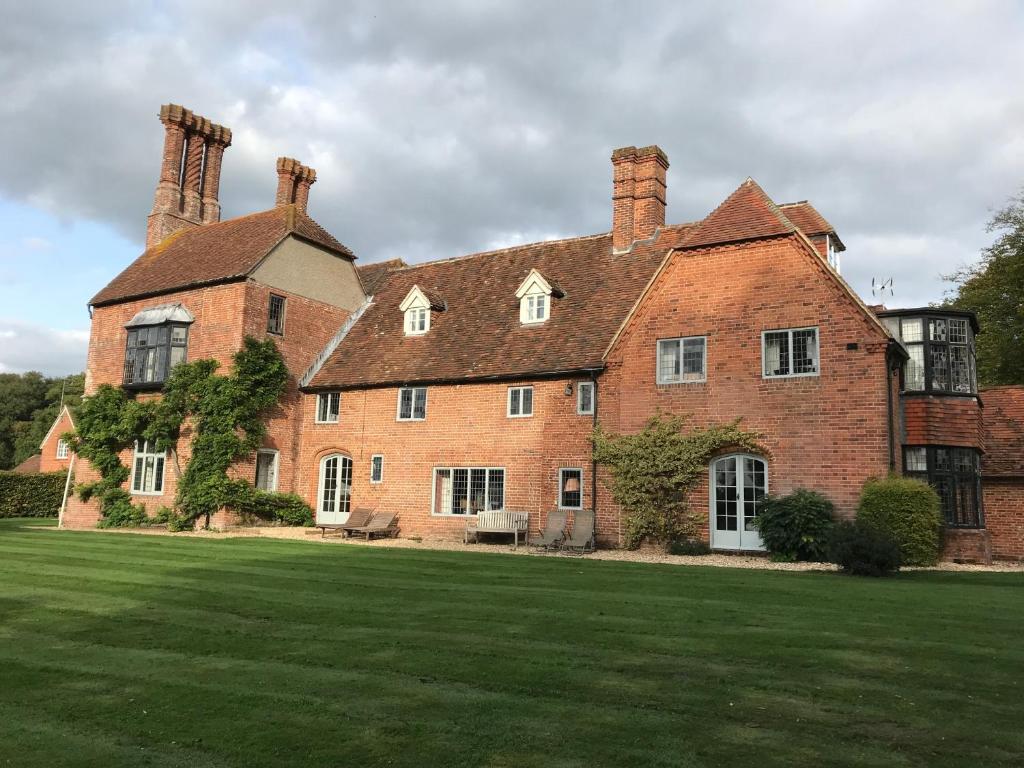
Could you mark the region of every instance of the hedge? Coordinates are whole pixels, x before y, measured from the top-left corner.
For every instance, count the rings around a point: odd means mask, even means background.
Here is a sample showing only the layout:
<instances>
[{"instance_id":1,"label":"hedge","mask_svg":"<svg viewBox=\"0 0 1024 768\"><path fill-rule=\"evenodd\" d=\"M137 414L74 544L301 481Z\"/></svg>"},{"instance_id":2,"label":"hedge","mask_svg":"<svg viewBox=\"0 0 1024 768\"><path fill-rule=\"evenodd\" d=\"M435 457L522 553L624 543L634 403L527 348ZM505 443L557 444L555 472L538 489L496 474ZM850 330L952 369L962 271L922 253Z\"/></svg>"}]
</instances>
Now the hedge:
<instances>
[{"instance_id":1,"label":"hedge","mask_svg":"<svg viewBox=\"0 0 1024 768\"><path fill-rule=\"evenodd\" d=\"M65 472L34 474L22 474L11 472L0 472L0 518L31 517L58 517L67 478Z\"/></svg>"},{"instance_id":2,"label":"hedge","mask_svg":"<svg viewBox=\"0 0 1024 768\"><path fill-rule=\"evenodd\" d=\"M927 484L915 479L893 475L883 479L871 479L864 484L857 514L857 520L883 531L896 541L900 549L903 565L924 566L935 565L940 555L942 520L939 495Z\"/></svg>"}]
</instances>

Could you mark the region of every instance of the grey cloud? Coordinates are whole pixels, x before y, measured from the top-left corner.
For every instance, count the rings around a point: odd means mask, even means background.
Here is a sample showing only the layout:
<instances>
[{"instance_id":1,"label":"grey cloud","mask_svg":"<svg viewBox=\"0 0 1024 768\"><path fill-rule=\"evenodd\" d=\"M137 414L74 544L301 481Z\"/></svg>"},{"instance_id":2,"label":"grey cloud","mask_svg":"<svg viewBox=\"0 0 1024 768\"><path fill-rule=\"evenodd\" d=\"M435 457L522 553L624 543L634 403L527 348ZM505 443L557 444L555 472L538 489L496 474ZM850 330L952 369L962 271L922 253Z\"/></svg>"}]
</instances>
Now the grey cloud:
<instances>
[{"instance_id":1,"label":"grey cloud","mask_svg":"<svg viewBox=\"0 0 1024 768\"><path fill-rule=\"evenodd\" d=\"M48 376L55 376L81 372L85 367L89 331L55 329L11 319L0 318L0 373L14 372L19 373L31 370L37 370Z\"/></svg>"},{"instance_id":2,"label":"grey cloud","mask_svg":"<svg viewBox=\"0 0 1024 768\"><path fill-rule=\"evenodd\" d=\"M1024 69L1024 15L1012 1L938 6L933 3L725 4L648 3L629 13L621 3L321 2L235 4L183 3L143 16L135 7L22 5L0 35L0 71L12 95L0 105L0 139L16 151L0 169L0 194L73 216L102 220L140 241L158 170L161 130L154 116L159 103L175 100L235 129L235 142L225 158L222 199L227 217L270 206L274 190L273 160L279 154L295 155L319 169L310 212L366 261L395 256L418 260L480 250L496 241L605 231L610 220L610 149L626 144L658 143L670 154L669 220L701 218L749 174L778 201L810 198L838 229L847 245L845 276L868 299L871 277L896 276L895 304L934 301L942 292L939 275L976 256L989 213L1024 181L1020 131L1024 106L1016 75Z\"/></svg>"}]
</instances>

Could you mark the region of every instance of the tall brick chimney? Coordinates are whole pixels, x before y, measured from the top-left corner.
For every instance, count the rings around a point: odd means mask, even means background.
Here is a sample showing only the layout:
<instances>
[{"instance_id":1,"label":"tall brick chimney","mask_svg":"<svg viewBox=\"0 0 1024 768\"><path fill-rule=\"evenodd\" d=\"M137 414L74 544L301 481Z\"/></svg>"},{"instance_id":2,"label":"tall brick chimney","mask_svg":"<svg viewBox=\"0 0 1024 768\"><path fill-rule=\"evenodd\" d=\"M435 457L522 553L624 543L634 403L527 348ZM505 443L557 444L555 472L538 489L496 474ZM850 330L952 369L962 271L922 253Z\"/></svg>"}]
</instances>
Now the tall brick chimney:
<instances>
[{"instance_id":1,"label":"tall brick chimney","mask_svg":"<svg viewBox=\"0 0 1024 768\"><path fill-rule=\"evenodd\" d=\"M631 249L633 242L651 238L659 227L665 225L666 197L666 174L669 164L667 156L659 147L653 145L640 148L630 146L614 150L611 157L613 168L613 220L612 224L613 252L625 252Z\"/></svg>"},{"instance_id":2,"label":"tall brick chimney","mask_svg":"<svg viewBox=\"0 0 1024 768\"><path fill-rule=\"evenodd\" d=\"M159 117L166 129L161 171L156 190L153 208L147 223L146 248L152 247L173 233L185 228L220 221L219 181L223 152L231 143L231 131L206 119L179 105L169 104L161 106Z\"/></svg>"},{"instance_id":3,"label":"tall brick chimney","mask_svg":"<svg viewBox=\"0 0 1024 768\"><path fill-rule=\"evenodd\" d=\"M307 209L310 187L316 180L316 170L306 166L292 158L280 157L277 161L278 185L276 199L276 206L295 204L303 213Z\"/></svg>"}]
</instances>

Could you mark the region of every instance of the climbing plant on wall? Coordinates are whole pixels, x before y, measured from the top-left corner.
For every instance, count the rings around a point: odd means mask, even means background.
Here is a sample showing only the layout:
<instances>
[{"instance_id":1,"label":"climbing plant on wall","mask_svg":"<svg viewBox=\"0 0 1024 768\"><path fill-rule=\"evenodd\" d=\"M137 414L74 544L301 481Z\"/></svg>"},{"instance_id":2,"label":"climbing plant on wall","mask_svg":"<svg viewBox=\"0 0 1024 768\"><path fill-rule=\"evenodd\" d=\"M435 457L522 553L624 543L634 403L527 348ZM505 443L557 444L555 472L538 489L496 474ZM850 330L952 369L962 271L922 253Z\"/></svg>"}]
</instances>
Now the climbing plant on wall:
<instances>
[{"instance_id":1,"label":"climbing plant on wall","mask_svg":"<svg viewBox=\"0 0 1024 768\"><path fill-rule=\"evenodd\" d=\"M283 360L272 340L260 341L248 337L233 358L233 369L229 375L218 375L218 362L206 359L177 365L169 376L160 399L137 401L120 389L105 384L94 395L85 398L79 412L76 432L68 436L76 452L100 471L101 480L77 487L81 498L97 497L102 517L100 525L105 527L139 524L147 520L142 505L132 505L130 494L122 488L131 473L121 462L119 454L139 439L154 441L157 450L175 450L184 428L191 431L191 456L180 477L174 509L167 519L172 531L192 526L196 520L249 498L252 488L246 481L228 479L229 466L258 449L265 435L263 413L277 403L285 388L288 374Z\"/></svg>"},{"instance_id":2,"label":"climbing plant on wall","mask_svg":"<svg viewBox=\"0 0 1024 768\"><path fill-rule=\"evenodd\" d=\"M657 415L650 419L642 430L635 434L623 435L606 433L599 424L593 434L595 461L608 467L610 474L609 488L615 501L625 512L624 544L633 549L644 541L667 542L693 537L699 529L698 518L690 513L687 498L690 491L707 469L710 458L722 450L731 449L763 453L758 434L741 429L738 420L727 424L685 429L686 421L683 417Z\"/></svg>"}]
</instances>

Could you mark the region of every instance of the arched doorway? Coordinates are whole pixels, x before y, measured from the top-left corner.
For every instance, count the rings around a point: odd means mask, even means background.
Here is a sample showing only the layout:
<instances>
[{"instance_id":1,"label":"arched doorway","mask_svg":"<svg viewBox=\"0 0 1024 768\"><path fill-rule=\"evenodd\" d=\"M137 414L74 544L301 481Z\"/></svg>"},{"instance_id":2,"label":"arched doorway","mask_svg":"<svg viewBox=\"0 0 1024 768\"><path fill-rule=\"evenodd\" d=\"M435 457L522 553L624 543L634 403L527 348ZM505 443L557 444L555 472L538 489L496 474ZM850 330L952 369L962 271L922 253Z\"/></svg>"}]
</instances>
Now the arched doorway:
<instances>
[{"instance_id":1,"label":"arched doorway","mask_svg":"<svg viewBox=\"0 0 1024 768\"><path fill-rule=\"evenodd\" d=\"M323 457L320 462L317 504L317 523L336 524L345 523L348 519L351 506L352 461L349 457L339 453L334 453Z\"/></svg>"},{"instance_id":2,"label":"arched doorway","mask_svg":"<svg viewBox=\"0 0 1024 768\"><path fill-rule=\"evenodd\" d=\"M720 549L743 550L764 550L764 545L754 523L768 490L766 462L759 457L741 454L736 454L721 457L712 462L710 474L710 526L712 547Z\"/></svg>"}]
</instances>

